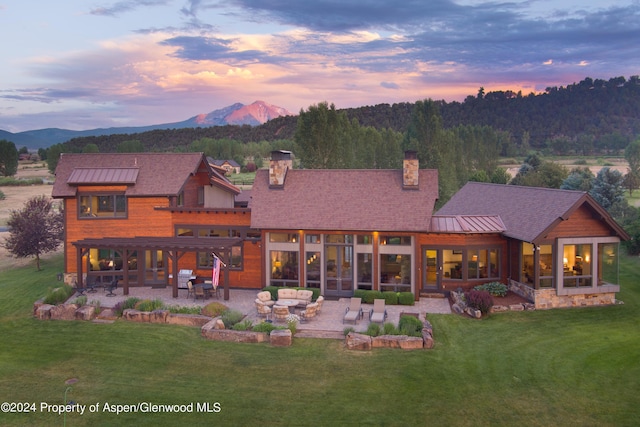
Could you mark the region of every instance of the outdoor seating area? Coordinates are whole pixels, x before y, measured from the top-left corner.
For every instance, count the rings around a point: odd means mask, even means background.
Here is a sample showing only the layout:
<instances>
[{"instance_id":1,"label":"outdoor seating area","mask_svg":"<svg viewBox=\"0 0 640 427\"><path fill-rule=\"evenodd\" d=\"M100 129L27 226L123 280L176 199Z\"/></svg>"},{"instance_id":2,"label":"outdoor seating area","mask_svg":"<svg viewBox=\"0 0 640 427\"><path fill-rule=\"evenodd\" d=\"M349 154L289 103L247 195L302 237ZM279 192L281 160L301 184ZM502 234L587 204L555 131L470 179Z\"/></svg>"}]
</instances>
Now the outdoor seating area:
<instances>
[{"instance_id":1,"label":"outdoor seating area","mask_svg":"<svg viewBox=\"0 0 640 427\"><path fill-rule=\"evenodd\" d=\"M187 294L186 290L181 290L178 298L172 297L172 290L169 286L165 288L135 287L129 288L129 295L123 295L123 288L119 286L113 289L115 296L107 297L105 292L98 292L88 295L88 302L99 301L102 308L112 307L130 297L135 297L141 299L160 299L168 305L189 307L196 306L204 306L212 302L219 302L231 309L239 311L246 315L245 319L257 323L269 320L281 326L286 326L286 317L292 313L300 317L297 336L306 337L322 337L337 338L342 337L345 327L352 327L357 331L365 331L370 321L370 313L373 308L373 304L360 303L363 313L362 318L355 325L343 323L343 318L351 302L351 298L344 298L328 300L322 296L318 297L316 301L315 314L305 318L301 314L306 308L280 306L284 309L277 309L277 301L270 307L265 304L264 313L257 309L259 305L263 311L262 305L258 303L257 291L253 289L230 289L230 297L228 301L196 298ZM384 307L387 312L386 322L398 322L400 313L409 311L419 314L420 318L424 319L425 314L432 313L447 314L451 313L449 301L445 298L423 298L413 306L395 305ZM276 319L276 310L280 312L280 319ZM269 307L271 311L267 313Z\"/></svg>"},{"instance_id":2,"label":"outdoor seating area","mask_svg":"<svg viewBox=\"0 0 640 427\"><path fill-rule=\"evenodd\" d=\"M207 300L212 297L219 299L220 297L220 290L218 286L214 287L211 281L205 281L200 283L196 283L195 284L193 280L189 280L186 282L187 286L187 297L193 296L194 300L200 299Z\"/></svg>"}]
</instances>

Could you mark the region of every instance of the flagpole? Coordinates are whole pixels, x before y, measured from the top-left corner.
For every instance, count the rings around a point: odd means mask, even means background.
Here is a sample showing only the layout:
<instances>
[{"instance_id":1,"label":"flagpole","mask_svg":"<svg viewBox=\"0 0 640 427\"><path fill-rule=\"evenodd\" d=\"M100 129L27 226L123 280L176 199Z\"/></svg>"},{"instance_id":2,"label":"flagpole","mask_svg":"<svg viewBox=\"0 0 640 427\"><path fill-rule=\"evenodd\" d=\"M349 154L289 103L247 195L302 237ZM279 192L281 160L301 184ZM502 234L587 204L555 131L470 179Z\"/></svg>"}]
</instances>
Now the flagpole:
<instances>
[{"instance_id":1,"label":"flagpole","mask_svg":"<svg viewBox=\"0 0 640 427\"><path fill-rule=\"evenodd\" d=\"M221 257L218 256L215 252L211 252L212 256L213 256L218 259L221 264L225 267L227 267L227 265L222 261Z\"/></svg>"}]
</instances>

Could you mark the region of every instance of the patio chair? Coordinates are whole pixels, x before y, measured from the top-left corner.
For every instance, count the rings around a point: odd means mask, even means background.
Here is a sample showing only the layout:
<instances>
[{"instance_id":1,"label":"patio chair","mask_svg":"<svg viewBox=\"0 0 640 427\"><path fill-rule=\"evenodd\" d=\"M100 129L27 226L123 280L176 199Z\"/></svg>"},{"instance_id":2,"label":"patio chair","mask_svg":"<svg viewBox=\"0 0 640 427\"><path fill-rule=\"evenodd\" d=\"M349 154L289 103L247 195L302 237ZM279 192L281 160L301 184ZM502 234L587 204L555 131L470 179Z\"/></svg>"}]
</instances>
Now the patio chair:
<instances>
[{"instance_id":1,"label":"patio chair","mask_svg":"<svg viewBox=\"0 0 640 427\"><path fill-rule=\"evenodd\" d=\"M115 279L107 285L105 287L105 292L109 292L105 295L108 297L111 297L116 295L114 292L115 289L117 289L118 281L117 277L116 279Z\"/></svg>"},{"instance_id":2,"label":"patio chair","mask_svg":"<svg viewBox=\"0 0 640 427\"><path fill-rule=\"evenodd\" d=\"M267 291L262 291L257 294L257 298L261 301L266 305L270 307L274 305L275 303L276 302L272 300L272 297L271 292Z\"/></svg>"},{"instance_id":3,"label":"patio chair","mask_svg":"<svg viewBox=\"0 0 640 427\"><path fill-rule=\"evenodd\" d=\"M317 298L316 303L318 304L317 313L319 314L321 312L323 303L324 303L324 298L322 295Z\"/></svg>"},{"instance_id":4,"label":"patio chair","mask_svg":"<svg viewBox=\"0 0 640 427\"><path fill-rule=\"evenodd\" d=\"M274 305L272 310L276 321L282 321L286 322L287 318L289 315L289 308L286 306Z\"/></svg>"},{"instance_id":5,"label":"patio chair","mask_svg":"<svg viewBox=\"0 0 640 427\"><path fill-rule=\"evenodd\" d=\"M370 313L370 321L373 323L378 323L383 324L387 317L387 311L385 307L385 299L374 299L374 306Z\"/></svg>"},{"instance_id":6,"label":"patio chair","mask_svg":"<svg viewBox=\"0 0 640 427\"><path fill-rule=\"evenodd\" d=\"M316 316L318 311L318 304L317 302L306 305L305 310L304 310L300 312L300 316L301 320L307 321L312 318Z\"/></svg>"},{"instance_id":7,"label":"patio chair","mask_svg":"<svg viewBox=\"0 0 640 427\"><path fill-rule=\"evenodd\" d=\"M193 296L195 300L195 293L192 281L188 279L187 284L188 293L187 298Z\"/></svg>"},{"instance_id":8,"label":"patio chair","mask_svg":"<svg viewBox=\"0 0 640 427\"><path fill-rule=\"evenodd\" d=\"M259 316L264 316L268 321L272 311L271 307L264 303L259 299L256 298L255 303L256 309Z\"/></svg>"},{"instance_id":9,"label":"patio chair","mask_svg":"<svg viewBox=\"0 0 640 427\"><path fill-rule=\"evenodd\" d=\"M195 286L194 289L194 300L196 300L199 298L206 299L206 295L207 296L203 287L203 286L199 285L201 286Z\"/></svg>"},{"instance_id":10,"label":"patio chair","mask_svg":"<svg viewBox=\"0 0 640 427\"><path fill-rule=\"evenodd\" d=\"M363 317L363 311L361 307L361 298L356 298L352 297L350 300L350 304L347 308L344 315L343 319L343 323L351 322L355 324L359 319Z\"/></svg>"}]
</instances>

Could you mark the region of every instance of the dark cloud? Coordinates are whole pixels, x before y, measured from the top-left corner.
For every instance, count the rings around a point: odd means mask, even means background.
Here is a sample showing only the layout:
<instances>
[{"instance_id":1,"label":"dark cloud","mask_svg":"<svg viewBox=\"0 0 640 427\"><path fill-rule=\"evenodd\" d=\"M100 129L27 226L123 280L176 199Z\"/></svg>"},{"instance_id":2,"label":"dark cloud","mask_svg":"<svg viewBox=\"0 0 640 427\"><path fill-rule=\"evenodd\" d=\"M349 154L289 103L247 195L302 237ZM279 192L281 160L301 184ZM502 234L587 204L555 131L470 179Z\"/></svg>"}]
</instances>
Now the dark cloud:
<instances>
[{"instance_id":1,"label":"dark cloud","mask_svg":"<svg viewBox=\"0 0 640 427\"><path fill-rule=\"evenodd\" d=\"M129 0L127 1L120 1L107 6L97 7L89 11L90 14L102 16L109 16L113 17L142 7L159 6L167 5L171 0Z\"/></svg>"}]
</instances>

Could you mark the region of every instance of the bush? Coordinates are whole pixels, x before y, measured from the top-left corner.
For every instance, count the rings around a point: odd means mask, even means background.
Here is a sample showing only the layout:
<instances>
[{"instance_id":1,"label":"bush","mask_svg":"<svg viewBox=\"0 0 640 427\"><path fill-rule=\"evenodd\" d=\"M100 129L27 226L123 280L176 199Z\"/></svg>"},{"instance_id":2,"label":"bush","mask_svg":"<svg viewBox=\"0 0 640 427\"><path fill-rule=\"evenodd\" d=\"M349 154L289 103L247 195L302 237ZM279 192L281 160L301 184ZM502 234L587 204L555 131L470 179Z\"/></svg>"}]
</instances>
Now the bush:
<instances>
[{"instance_id":1,"label":"bush","mask_svg":"<svg viewBox=\"0 0 640 427\"><path fill-rule=\"evenodd\" d=\"M266 322L262 322L255 325L251 329L255 332L264 332L270 334L272 330L278 329L280 328L272 323Z\"/></svg>"},{"instance_id":2,"label":"bush","mask_svg":"<svg viewBox=\"0 0 640 427\"><path fill-rule=\"evenodd\" d=\"M394 324L390 323L385 323L383 326L382 330L382 334L387 335L398 335L399 331Z\"/></svg>"},{"instance_id":3,"label":"bush","mask_svg":"<svg viewBox=\"0 0 640 427\"><path fill-rule=\"evenodd\" d=\"M217 302L212 302L203 307L200 312L206 316L213 317L217 317L221 315L228 310L228 307L221 303Z\"/></svg>"},{"instance_id":4,"label":"bush","mask_svg":"<svg viewBox=\"0 0 640 427\"><path fill-rule=\"evenodd\" d=\"M233 327L237 323L241 321L244 317L243 313L236 310L225 310L220 317L225 326L225 328L229 329Z\"/></svg>"},{"instance_id":5,"label":"bush","mask_svg":"<svg viewBox=\"0 0 640 427\"><path fill-rule=\"evenodd\" d=\"M488 314L493 306L493 299L489 292L484 290L477 290L473 289L465 292L465 299L468 306L475 309L479 310L484 315Z\"/></svg>"},{"instance_id":6,"label":"bush","mask_svg":"<svg viewBox=\"0 0 640 427\"><path fill-rule=\"evenodd\" d=\"M75 288L74 288L66 284L61 287L54 289L50 289L45 297L44 296L43 303L48 304L55 305L63 303L69 299L75 292Z\"/></svg>"},{"instance_id":7,"label":"bush","mask_svg":"<svg viewBox=\"0 0 640 427\"><path fill-rule=\"evenodd\" d=\"M371 291L365 291L365 295L362 302L370 304L373 304L374 300L377 299L383 299L383 296L381 291L369 290Z\"/></svg>"},{"instance_id":8,"label":"bush","mask_svg":"<svg viewBox=\"0 0 640 427\"><path fill-rule=\"evenodd\" d=\"M474 289L477 290L483 290L489 292L492 296L501 297L507 296L508 288L506 285L499 282L489 282L491 283L486 283L482 285L475 286Z\"/></svg>"},{"instance_id":9,"label":"bush","mask_svg":"<svg viewBox=\"0 0 640 427\"><path fill-rule=\"evenodd\" d=\"M86 305L87 301L87 296L83 295L76 297L75 299L72 303L77 305L82 306Z\"/></svg>"},{"instance_id":10,"label":"bush","mask_svg":"<svg viewBox=\"0 0 640 427\"><path fill-rule=\"evenodd\" d=\"M361 298L362 301L364 301L366 293L369 291L361 289L355 289L353 297L356 298Z\"/></svg>"},{"instance_id":11,"label":"bush","mask_svg":"<svg viewBox=\"0 0 640 427\"><path fill-rule=\"evenodd\" d=\"M367 328L367 330L363 333L365 334L374 337L380 335L380 325L376 323L370 323Z\"/></svg>"},{"instance_id":12,"label":"bush","mask_svg":"<svg viewBox=\"0 0 640 427\"><path fill-rule=\"evenodd\" d=\"M423 323L417 317L405 315L400 317L398 328L401 334L404 335L420 337L422 336Z\"/></svg>"},{"instance_id":13,"label":"bush","mask_svg":"<svg viewBox=\"0 0 640 427\"><path fill-rule=\"evenodd\" d=\"M90 303L90 305L94 306L96 315L101 313L101 304L99 300L92 300Z\"/></svg>"},{"instance_id":14,"label":"bush","mask_svg":"<svg viewBox=\"0 0 640 427\"><path fill-rule=\"evenodd\" d=\"M415 301L415 297L413 293L409 292L400 292L398 295L398 303L401 305L414 305Z\"/></svg>"},{"instance_id":15,"label":"bush","mask_svg":"<svg viewBox=\"0 0 640 427\"><path fill-rule=\"evenodd\" d=\"M5 194L0 190L0 200L5 200L6 198Z\"/></svg>"},{"instance_id":16,"label":"bush","mask_svg":"<svg viewBox=\"0 0 640 427\"><path fill-rule=\"evenodd\" d=\"M150 312L156 310L162 309L165 305L161 299L157 299L151 300L147 299L138 302L135 306L135 309L146 312Z\"/></svg>"},{"instance_id":17,"label":"bush","mask_svg":"<svg viewBox=\"0 0 640 427\"><path fill-rule=\"evenodd\" d=\"M253 322L251 320L247 319L243 321L236 323L233 325L232 329L238 331L246 331L251 329L252 327Z\"/></svg>"},{"instance_id":18,"label":"bush","mask_svg":"<svg viewBox=\"0 0 640 427\"><path fill-rule=\"evenodd\" d=\"M383 291L382 294L386 305L397 305L398 303L398 293L391 291Z\"/></svg>"},{"instance_id":19,"label":"bush","mask_svg":"<svg viewBox=\"0 0 640 427\"><path fill-rule=\"evenodd\" d=\"M170 313L179 314L200 314L202 309L200 307L196 307L174 306L166 306L163 308L167 309Z\"/></svg>"},{"instance_id":20,"label":"bush","mask_svg":"<svg viewBox=\"0 0 640 427\"><path fill-rule=\"evenodd\" d=\"M125 309L133 309L137 305L140 300L141 302L140 298L134 297L129 297L127 299L116 304L114 308L114 313L119 317L121 317Z\"/></svg>"},{"instance_id":21,"label":"bush","mask_svg":"<svg viewBox=\"0 0 640 427\"><path fill-rule=\"evenodd\" d=\"M346 336L350 333L353 332L355 332L355 329L352 327L345 327L343 330L343 335Z\"/></svg>"}]
</instances>

